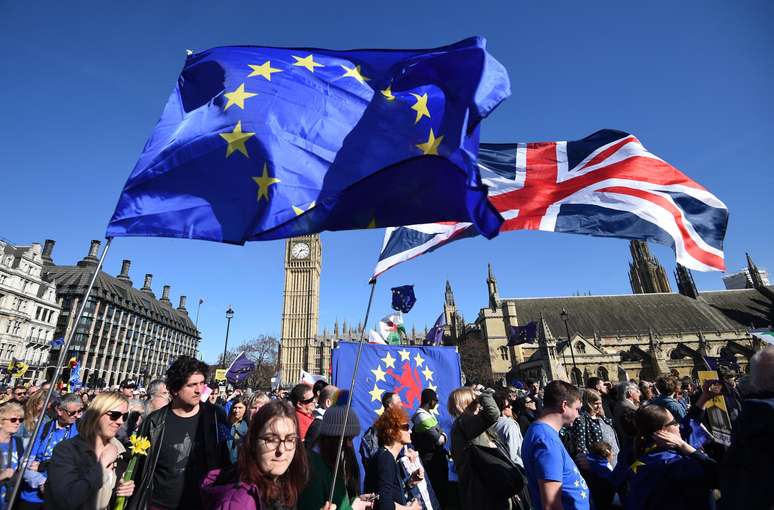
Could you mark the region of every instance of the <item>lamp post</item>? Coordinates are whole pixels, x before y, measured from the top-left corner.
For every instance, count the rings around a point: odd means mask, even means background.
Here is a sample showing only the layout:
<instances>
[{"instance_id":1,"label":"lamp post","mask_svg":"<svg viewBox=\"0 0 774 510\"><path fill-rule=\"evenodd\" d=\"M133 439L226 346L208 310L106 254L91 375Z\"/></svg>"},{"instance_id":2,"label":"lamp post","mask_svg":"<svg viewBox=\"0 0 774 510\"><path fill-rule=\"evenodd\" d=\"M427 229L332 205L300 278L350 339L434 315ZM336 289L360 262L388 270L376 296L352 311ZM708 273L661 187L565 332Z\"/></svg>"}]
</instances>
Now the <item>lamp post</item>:
<instances>
[{"instance_id":1,"label":"lamp post","mask_svg":"<svg viewBox=\"0 0 774 510\"><path fill-rule=\"evenodd\" d=\"M568 323L568 313L563 307L560 314L561 319L564 321L566 332L567 337L570 348L573 368L572 373L571 379L575 379L576 370L577 370L575 358L574 354L574 350L570 336L569 328ZM580 381L573 381L577 384L580 384Z\"/></svg>"},{"instance_id":2,"label":"lamp post","mask_svg":"<svg viewBox=\"0 0 774 510\"><path fill-rule=\"evenodd\" d=\"M226 366L226 355L227 351L228 341L230 326L230 322L234 315L234 311L231 307L231 304L226 311L227 327L225 339L224 349L222 362L224 369Z\"/></svg>"}]
</instances>

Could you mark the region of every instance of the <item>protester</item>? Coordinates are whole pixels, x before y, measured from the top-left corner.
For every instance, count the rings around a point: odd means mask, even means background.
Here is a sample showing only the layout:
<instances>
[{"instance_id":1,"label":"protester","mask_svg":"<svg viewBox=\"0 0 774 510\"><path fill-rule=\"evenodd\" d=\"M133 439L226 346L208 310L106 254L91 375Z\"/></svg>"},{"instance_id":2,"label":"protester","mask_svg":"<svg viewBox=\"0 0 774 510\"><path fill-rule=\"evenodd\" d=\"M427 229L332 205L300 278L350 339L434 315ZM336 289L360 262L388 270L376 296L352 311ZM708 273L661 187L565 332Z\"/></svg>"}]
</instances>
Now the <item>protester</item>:
<instances>
[{"instance_id":1,"label":"protester","mask_svg":"<svg viewBox=\"0 0 774 510\"><path fill-rule=\"evenodd\" d=\"M7 506L7 499L12 488L19 462L24 452L24 444L22 438L16 435L24 420L24 410L21 405L12 401L0 404L0 510L5 510Z\"/></svg>"},{"instance_id":2,"label":"protester","mask_svg":"<svg viewBox=\"0 0 774 510\"><path fill-rule=\"evenodd\" d=\"M340 403L327 409L322 419L318 437L314 448L307 447L310 469L310 478L299 497L298 510L316 510L323 507L328 497L333 477L333 467L336 463L340 434L344 432L344 440L333 499L338 510L345 510L349 509L360 510L371 508L370 495L359 496L360 481L359 470L352 439L360 434L360 421L356 413L351 408L345 426L344 417L347 407ZM325 388L320 392L320 398L324 398Z\"/></svg>"},{"instance_id":3,"label":"protester","mask_svg":"<svg viewBox=\"0 0 774 510\"><path fill-rule=\"evenodd\" d=\"M537 405L535 399L528 395L516 399L516 403L517 421L523 436L525 435L529 425L537 419Z\"/></svg>"},{"instance_id":4,"label":"protester","mask_svg":"<svg viewBox=\"0 0 774 510\"><path fill-rule=\"evenodd\" d=\"M521 458L521 450L523 438L518 424L514 419L508 393L504 392L495 392L494 399L501 414L493 427L499 438L502 444L506 449L511 459L517 464L523 467L523 462Z\"/></svg>"},{"instance_id":5,"label":"protester","mask_svg":"<svg viewBox=\"0 0 774 510\"><path fill-rule=\"evenodd\" d=\"M38 391L27 400L24 405L24 421L19 428L15 436L20 437L23 441L25 449L29 444L38 419L44 418L44 424L49 418L43 412L43 407L46 395L45 392Z\"/></svg>"},{"instance_id":6,"label":"protester","mask_svg":"<svg viewBox=\"0 0 774 510\"><path fill-rule=\"evenodd\" d=\"M582 473L588 484L592 503L595 510L605 510L614 508L614 502L618 502L613 478L613 467L615 458L612 446L608 443L604 441L589 444L589 451L586 457L587 469Z\"/></svg>"},{"instance_id":7,"label":"protester","mask_svg":"<svg viewBox=\"0 0 774 510\"><path fill-rule=\"evenodd\" d=\"M271 399L265 392L261 391L254 391L250 396L245 399L245 404L248 410L249 416L251 420L257 411L264 405L271 401Z\"/></svg>"},{"instance_id":8,"label":"protester","mask_svg":"<svg viewBox=\"0 0 774 510\"><path fill-rule=\"evenodd\" d=\"M238 396L232 402L230 413L229 412L230 430L229 437L227 442L229 451L230 461L232 464L237 462L238 455L238 451L241 446L243 439L247 434L249 419L246 412L246 406L242 398Z\"/></svg>"},{"instance_id":9,"label":"protester","mask_svg":"<svg viewBox=\"0 0 774 510\"><path fill-rule=\"evenodd\" d=\"M28 391L26 387L21 384L16 384L13 389L11 401L24 405L28 397Z\"/></svg>"},{"instance_id":10,"label":"protester","mask_svg":"<svg viewBox=\"0 0 774 510\"><path fill-rule=\"evenodd\" d=\"M614 418L613 422L619 441L620 451L618 456L620 461L631 463L633 455L633 448L634 440L638 434L635 422L635 414L640 405L640 399L641 393L637 384L629 382L621 382L616 387L616 395L618 399L614 407Z\"/></svg>"},{"instance_id":11,"label":"protester","mask_svg":"<svg viewBox=\"0 0 774 510\"><path fill-rule=\"evenodd\" d=\"M313 413L314 419L308 430L304 441L307 448L313 447L317 439L322 422L323 417L327 409L331 407L335 403L338 390L337 386L326 384L317 392L317 406ZM317 381L316 385L319 383L325 381Z\"/></svg>"},{"instance_id":12,"label":"protester","mask_svg":"<svg viewBox=\"0 0 774 510\"><path fill-rule=\"evenodd\" d=\"M39 509L43 507L45 492L45 486L48 475L48 465L56 445L78 434L76 422L80 418L83 411L83 403L77 394L70 393L64 395L54 406L56 417L40 427L39 432L31 447L30 454L30 463L24 473L24 479L18 509L23 510Z\"/></svg>"},{"instance_id":13,"label":"protester","mask_svg":"<svg viewBox=\"0 0 774 510\"><path fill-rule=\"evenodd\" d=\"M137 387L136 381L132 379L128 379L130 380L125 380L120 383L119 388L120 392L128 399L132 399L134 396L134 392Z\"/></svg>"},{"instance_id":14,"label":"protester","mask_svg":"<svg viewBox=\"0 0 774 510\"><path fill-rule=\"evenodd\" d=\"M152 413L143 422L139 433L150 440L151 446L147 456L138 463L135 479L137 486L127 508L143 510L149 507L199 509L201 505L198 489L205 474L212 469L220 468L228 464L228 452L226 443L228 436L228 421L221 408L200 401L209 369L208 365L190 356L179 356L166 371L166 384L172 396L170 404Z\"/></svg>"},{"instance_id":15,"label":"protester","mask_svg":"<svg viewBox=\"0 0 774 510\"><path fill-rule=\"evenodd\" d=\"M655 388L652 382L646 381L640 381L639 386L640 394L641 392L640 401L641 405L645 405L655 398L656 394L655 392Z\"/></svg>"},{"instance_id":16,"label":"protester","mask_svg":"<svg viewBox=\"0 0 774 510\"><path fill-rule=\"evenodd\" d=\"M713 395L710 384L705 384L701 396L684 421L684 428L681 432L680 421L666 408L657 404L649 404L639 408L635 417L639 435L635 444L635 460L630 469L632 473L626 504L627 510L710 509L710 490L717 487L717 464L699 448L702 439L693 432L699 424L704 405Z\"/></svg>"},{"instance_id":17,"label":"protester","mask_svg":"<svg viewBox=\"0 0 774 510\"><path fill-rule=\"evenodd\" d=\"M725 510L742 509L767 509L774 508L774 492L771 486L774 475L774 442L771 437L774 426L774 346L767 346L753 355L750 361L750 369L751 381L754 392L745 396L741 403L741 410L732 432L731 444L722 465L720 506Z\"/></svg>"},{"instance_id":18,"label":"protester","mask_svg":"<svg viewBox=\"0 0 774 510\"><path fill-rule=\"evenodd\" d=\"M436 391L430 388L425 388L422 392L420 398L420 406L412 418L412 443L418 454L429 480L442 508L447 506L448 478L448 452L445 447L447 442L447 437L433 412L437 408L439 401Z\"/></svg>"},{"instance_id":19,"label":"protester","mask_svg":"<svg viewBox=\"0 0 774 510\"><path fill-rule=\"evenodd\" d=\"M365 469L380 447L376 426L372 426L363 434L359 450L361 461ZM402 409L402 403L399 395L392 392L384 392L381 397L382 411L392 408Z\"/></svg>"},{"instance_id":20,"label":"protester","mask_svg":"<svg viewBox=\"0 0 774 510\"><path fill-rule=\"evenodd\" d=\"M119 440L115 437L121 425L128 416L128 401L122 392L106 392L98 395L83 415L78 435L58 444L53 453L49 468L49 479L46 485L47 498L44 508L55 510L103 510L109 508L113 495L130 497L134 490L134 482L119 480L116 465L125 449Z\"/></svg>"},{"instance_id":21,"label":"protester","mask_svg":"<svg viewBox=\"0 0 774 510\"><path fill-rule=\"evenodd\" d=\"M166 383L162 380L158 379L150 382L148 386L146 395L148 399L148 412L150 413L167 405L170 400L170 394L167 388Z\"/></svg>"},{"instance_id":22,"label":"protester","mask_svg":"<svg viewBox=\"0 0 774 510\"><path fill-rule=\"evenodd\" d=\"M577 466L563 445L559 437L559 430L564 426L571 427L578 416L581 407L580 392L572 385L564 381L556 380L549 383L544 390L544 408L541 417L528 428L522 447L522 456L527 474L529 490L534 508L538 510L562 508L566 510L590 508L588 487Z\"/></svg>"},{"instance_id":23,"label":"protester","mask_svg":"<svg viewBox=\"0 0 774 510\"><path fill-rule=\"evenodd\" d=\"M576 463L583 463L589 451L589 446L593 443L604 441L611 445L613 452L613 458L612 465L615 466L619 448L617 436L612 426L612 421L604 413L601 395L594 389L585 389L582 393L582 409L579 416L574 422L571 428ZM578 462L579 457L583 459Z\"/></svg>"},{"instance_id":24,"label":"protester","mask_svg":"<svg viewBox=\"0 0 774 510\"><path fill-rule=\"evenodd\" d=\"M543 406L543 399L540 394L540 386L538 382L532 379L527 379L525 383L527 391L527 395L534 401L536 409L536 413L541 413Z\"/></svg>"},{"instance_id":25,"label":"protester","mask_svg":"<svg viewBox=\"0 0 774 510\"><path fill-rule=\"evenodd\" d=\"M261 407L252 419L236 465L210 471L202 484L203 507L214 510L239 509L249 510L268 509L295 509L300 495L309 478L308 460L301 446L296 409L282 400L275 400Z\"/></svg>"},{"instance_id":26,"label":"protester","mask_svg":"<svg viewBox=\"0 0 774 510\"><path fill-rule=\"evenodd\" d=\"M492 390L486 390L477 397L471 388L457 388L449 395L447 407L450 415L455 418L451 432L451 453L459 480L461 508L488 508L497 509L510 507L504 497L500 498L487 488L483 478L489 475L476 467L471 456L472 446L479 446L487 448L497 448L496 435L488 433L488 429L497 422L500 412L492 396Z\"/></svg>"},{"instance_id":27,"label":"protester","mask_svg":"<svg viewBox=\"0 0 774 510\"><path fill-rule=\"evenodd\" d=\"M681 420L685 417L686 411L684 407L678 403L675 397L678 387L677 379L670 375L657 378L655 385L659 392L658 396L649 401L649 403L659 405L670 411L670 412L676 419Z\"/></svg>"},{"instance_id":28,"label":"protester","mask_svg":"<svg viewBox=\"0 0 774 510\"><path fill-rule=\"evenodd\" d=\"M308 384L301 383L293 387L290 394L290 399L295 408L299 425L299 434L302 440L304 440L307 432L314 419L313 411L315 407L315 399L312 388Z\"/></svg>"},{"instance_id":29,"label":"protester","mask_svg":"<svg viewBox=\"0 0 774 510\"><path fill-rule=\"evenodd\" d=\"M395 407L387 407L374 424L378 436L380 447L366 467L365 488L366 492L373 492L379 496L375 508L379 510L401 510L405 509L418 510L422 508L418 500L414 499L410 501L407 493L409 488L416 485L425 477L421 469L413 472L408 480L404 480L398 458L403 448L411 442L410 426L408 416L405 410Z\"/></svg>"},{"instance_id":30,"label":"protester","mask_svg":"<svg viewBox=\"0 0 774 510\"><path fill-rule=\"evenodd\" d=\"M609 387L605 380L598 377L589 377L586 383L586 388L594 390L601 396L602 408L604 412L604 415L612 420L613 416L613 403L609 393Z\"/></svg>"}]
</instances>

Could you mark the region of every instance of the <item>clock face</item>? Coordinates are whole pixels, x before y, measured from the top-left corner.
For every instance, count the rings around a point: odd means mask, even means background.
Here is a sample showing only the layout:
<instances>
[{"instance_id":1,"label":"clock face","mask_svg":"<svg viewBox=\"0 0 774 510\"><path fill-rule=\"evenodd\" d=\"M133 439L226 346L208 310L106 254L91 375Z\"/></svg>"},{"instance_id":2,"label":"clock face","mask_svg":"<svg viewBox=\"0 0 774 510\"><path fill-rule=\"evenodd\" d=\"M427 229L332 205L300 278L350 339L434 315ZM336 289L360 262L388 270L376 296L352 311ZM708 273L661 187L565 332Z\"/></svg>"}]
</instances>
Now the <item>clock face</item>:
<instances>
[{"instance_id":1,"label":"clock face","mask_svg":"<svg viewBox=\"0 0 774 510\"><path fill-rule=\"evenodd\" d=\"M310 249L308 244L304 243L297 243L292 246L291 250L291 254L294 258L299 259L303 259L308 257L310 253Z\"/></svg>"}]
</instances>

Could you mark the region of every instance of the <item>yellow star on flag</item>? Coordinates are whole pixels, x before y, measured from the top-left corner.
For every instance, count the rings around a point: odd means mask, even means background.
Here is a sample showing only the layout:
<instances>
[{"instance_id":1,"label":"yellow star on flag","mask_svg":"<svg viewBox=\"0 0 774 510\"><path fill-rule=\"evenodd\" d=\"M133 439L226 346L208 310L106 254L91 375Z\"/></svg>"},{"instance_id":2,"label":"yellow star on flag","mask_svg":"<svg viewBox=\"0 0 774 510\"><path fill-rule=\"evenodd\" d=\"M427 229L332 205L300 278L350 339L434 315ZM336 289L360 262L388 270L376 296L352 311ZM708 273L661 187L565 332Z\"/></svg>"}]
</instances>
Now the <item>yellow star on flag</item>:
<instances>
[{"instance_id":1,"label":"yellow star on flag","mask_svg":"<svg viewBox=\"0 0 774 510\"><path fill-rule=\"evenodd\" d=\"M442 141L444 137L443 135L436 138L431 127L427 142L415 145L420 149L424 155L438 155L438 148Z\"/></svg>"},{"instance_id":2,"label":"yellow star on flag","mask_svg":"<svg viewBox=\"0 0 774 510\"><path fill-rule=\"evenodd\" d=\"M386 382L385 378L386 372L383 371L380 366L376 366L378 367L376 369L372 369L371 372L375 375L376 379L376 383L377 382L381 381Z\"/></svg>"},{"instance_id":3,"label":"yellow star on flag","mask_svg":"<svg viewBox=\"0 0 774 510\"><path fill-rule=\"evenodd\" d=\"M270 61L267 61L260 65L248 64L252 71L247 77L261 76L265 78L266 80L271 81L271 74L273 73L282 72L282 70L271 67Z\"/></svg>"},{"instance_id":4,"label":"yellow star on flag","mask_svg":"<svg viewBox=\"0 0 774 510\"><path fill-rule=\"evenodd\" d=\"M269 176L268 172L268 168L266 163L264 163L262 176L258 177L251 177L259 187L257 196L257 200L260 201L262 197L265 197L268 202L269 196L268 192L270 186L275 184L281 182L279 179Z\"/></svg>"},{"instance_id":5,"label":"yellow star on flag","mask_svg":"<svg viewBox=\"0 0 774 510\"><path fill-rule=\"evenodd\" d=\"M417 353L414 357L415 362L417 366L418 367L422 366L422 364L425 360L423 359L419 353Z\"/></svg>"},{"instance_id":6,"label":"yellow star on flag","mask_svg":"<svg viewBox=\"0 0 774 510\"><path fill-rule=\"evenodd\" d=\"M303 57L291 56L297 61L291 65L296 66L303 67L313 73L316 67L325 67L324 65L319 63L315 62L312 54L310 54L306 57Z\"/></svg>"},{"instance_id":7,"label":"yellow star on flag","mask_svg":"<svg viewBox=\"0 0 774 510\"><path fill-rule=\"evenodd\" d=\"M385 364L386 367L395 368L394 364L396 360L392 357L390 353L388 352L387 354L382 360Z\"/></svg>"},{"instance_id":8,"label":"yellow star on flag","mask_svg":"<svg viewBox=\"0 0 774 510\"><path fill-rule=\"evenodd\" d=\"M371 396L371 401L380 401L381 397L385 390L380 389L376 384L374 384L374 388L369 393Z\"/></svg>"},{"instance_id":9,"label":"yellow star on flag","mask_svg":"<svg viewBox=\"0 0 774 510\"><path fill-rule=\"evenodd\" d=\"M387 89L380 90L380 93L387 99L385 100L391 101L395 100L395 96L392 93L391 89L391 85L386 88Z\"/></svg>"},{"instance_id":10,"label":"yellow star on flag","mask_svg":"<svg viewBox=\"0 0 774 510\"><path fill-rule=\"evenodd\" d=\"M639 467L647 465L645 463L640 461L641 460L636 460L630 467L632 471L636 474L639 468Z\"/></svg>"},{"instance_id":11,"label":"yellow star on flag","mask_svg":"<svg viewBox=\"0 0 774 510\"><path fill-rule=\"evenodd\" d=\"M245 100L251 97L258 95L257 93L249 93L244 90L244 82L233 92L229 92L224 94L228 101L223 110L227 110L230 106L235 105L239 107L240 109L244 109L244 104Z\"/></svg>"},{"instance_id":12,"label":"yellow star on flag","mask_svg":"<svg viewBox=\"0 0 774 510\"><path fill-rule=\"evenodd\" d=\"M315 201L312 201L309 205L306 211L299 207L293 205L292 207L296 215L300 215L307 211L311 210L315 205Z\"/></svg>"},{"instance_id":13,"label":"yellow star on flag","mask_svg":"<svg viewBox=\"0 0 774 510\"><path fill-rule=\"evenodd\" d=\"M437 386L431 383L428 383L427 387L430 389L434 390L432 391L437 391Z\"/></svg>"},{"instance_id":14,"label":"yellow star on flag","mask_svg":"<svg viewBox=\"0 0 774 510\"><path fill-rule=\"evenodd\" d=\"M411 95L415 97L417 101L411 108L417 112L415 123L416 124L420 121L423 116L430 118L430 114L427 105L428 95L426 93L421 96L412 92Z\"/></svg>"},{"instance_id":15,"label":"yellow star on flag","mask_svg":"<svg viewBox=\"0 0 774 510\"><path fill-rule=\"evenodd\" d=\"M360 83L365 85L365 81L369 81L371 79L361 74L360 65L356 65L354 68L350 68L344 65L340 66L347 72L341 77L350 77L356 80Z\"/></svg>"},{"instance_id":16,"label":"yellow star on flag","mask_svg":"<svg viewBox=\"0 0 774 510\"><path fill-rule=\"evenodd\" d=\"M382 415L384 411L384 407L383 406L375 410L375 413L379 416L381 416Z\"/></svg>"},{"instance_id":17,"label":"yellow star on flag","mask_svg":"<svg viewBox=\"0 0 774 510\"><path fill-rule=\"evenodd\" d=\"M426 380L433 380L433 372L428 368L430 367L426 367L422 372Z\"/></svg>"},{"instance_id":18,"label":"yellow star on flag","mask_svg":"<svg viewBox=\"0 0 774 510\"><path fill-rule=\"evenodd\" d=\"M241 121L238 122L233 131L229 133L220 133L220 135L228 144L226 153L226 157L229 157L233 152L237 151L243 154L244 156L249 158L245 143L249 139L256 134L253 132L242 132Z\"/></svg>"},{"instance_id":19,"label":"yellow star on flag","mask_svg":"<svg viewBox=\"0 0 774 510\"><path fill-rule=\"evenodd\" d=\"M405 349L398 351L399 356L400 354L401 360L402 361L408 361L410 357L410 353L408 350Z\"/></svg>"}]
</instances>

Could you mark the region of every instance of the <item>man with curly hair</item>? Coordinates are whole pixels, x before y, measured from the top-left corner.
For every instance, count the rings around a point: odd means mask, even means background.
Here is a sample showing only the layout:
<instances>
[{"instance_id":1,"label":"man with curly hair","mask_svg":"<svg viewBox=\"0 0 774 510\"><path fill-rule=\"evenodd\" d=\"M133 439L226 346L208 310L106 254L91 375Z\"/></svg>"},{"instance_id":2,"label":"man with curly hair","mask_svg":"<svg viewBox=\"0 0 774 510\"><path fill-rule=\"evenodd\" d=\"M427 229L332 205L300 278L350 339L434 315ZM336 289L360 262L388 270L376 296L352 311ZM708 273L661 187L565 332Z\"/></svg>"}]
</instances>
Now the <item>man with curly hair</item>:
<instances>
[{"instance_id":1,"label":"man with curly hair","mask_svg":"<svg viewBox=\"0 0 774 510\"><path fill-rule=\"evenodd\" d=\"M171 364L166 373L166 385L171 397L171 403L151 413L143 422L139 435L147 437L152 444L147 456L141 459L135 474L136 487L128 508L132 510L185 508L194 510L202 508L199 492L200 485L208 470L225 467L229 462L227 444L229 425L224 411L220 407L202 401L201 397L209 371L209 365L190 356L180 356Z\"/></svg>"}]
</instances>

